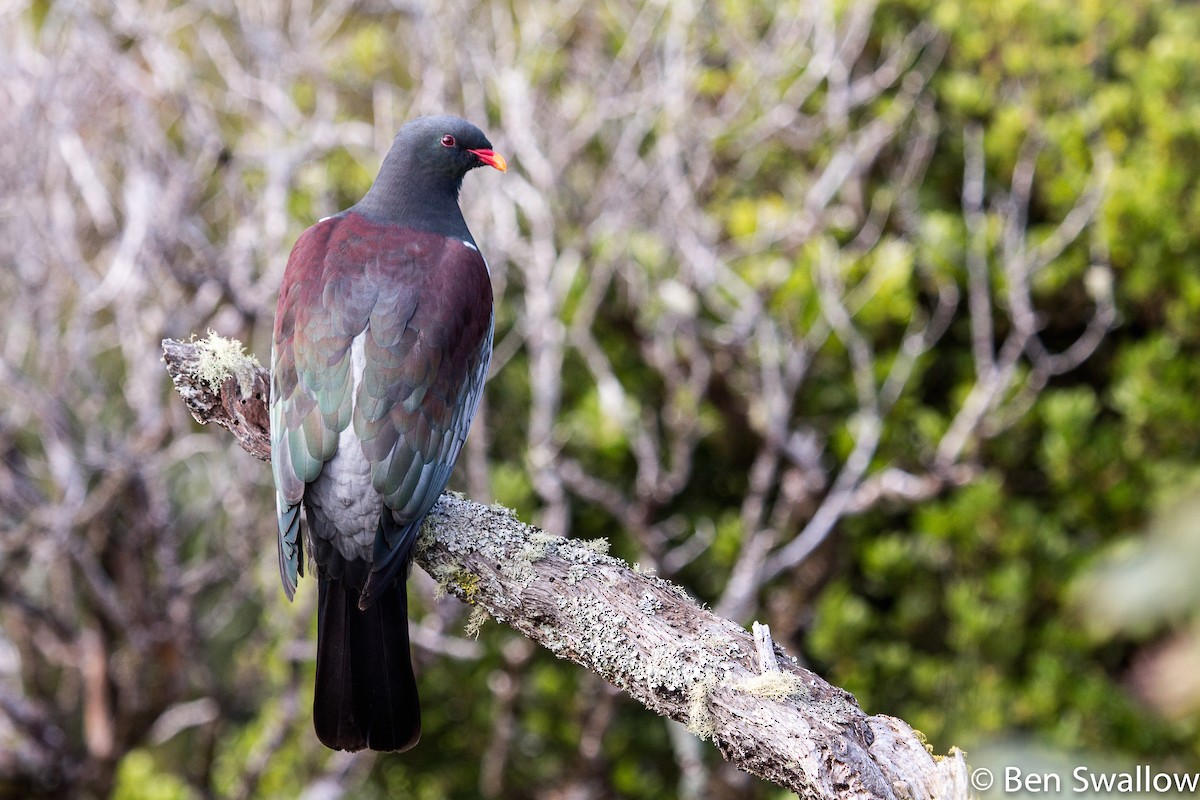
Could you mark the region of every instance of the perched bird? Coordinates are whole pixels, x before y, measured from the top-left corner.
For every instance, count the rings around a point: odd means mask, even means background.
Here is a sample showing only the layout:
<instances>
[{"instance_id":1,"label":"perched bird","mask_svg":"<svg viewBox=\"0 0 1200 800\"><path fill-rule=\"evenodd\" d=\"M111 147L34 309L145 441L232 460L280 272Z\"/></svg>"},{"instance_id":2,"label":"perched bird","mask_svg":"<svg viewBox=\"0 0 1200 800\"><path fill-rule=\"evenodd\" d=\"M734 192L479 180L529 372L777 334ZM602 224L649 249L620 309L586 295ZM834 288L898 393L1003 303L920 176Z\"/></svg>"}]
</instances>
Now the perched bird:
<instances>
[{"instance_id":1,"label":"perched bird","mask_svg":"<svg viewBox=\"0 0 1200 800\"><path fill-rule=\"evenodd\" d=\"M506 162L477 127L454 116L414 119L400 129L371 189L356 205L309 228L299 237L289 257L277 305L272 350L271 419L272 467L277 497L279 566L285 593L291 599L304 566L306 548L318 580L318 630L314 723L319 740L332 749L408 750L421 735L418 696L409 653L406 581L413 545L422 521L446 485L479 404L489 364L493 331L493 298L487 265L462 216L457 197L466 172L485 164L506 172ZM303 506L307 523L302 541L300 515Z\"/></svg>"}]
</instances>

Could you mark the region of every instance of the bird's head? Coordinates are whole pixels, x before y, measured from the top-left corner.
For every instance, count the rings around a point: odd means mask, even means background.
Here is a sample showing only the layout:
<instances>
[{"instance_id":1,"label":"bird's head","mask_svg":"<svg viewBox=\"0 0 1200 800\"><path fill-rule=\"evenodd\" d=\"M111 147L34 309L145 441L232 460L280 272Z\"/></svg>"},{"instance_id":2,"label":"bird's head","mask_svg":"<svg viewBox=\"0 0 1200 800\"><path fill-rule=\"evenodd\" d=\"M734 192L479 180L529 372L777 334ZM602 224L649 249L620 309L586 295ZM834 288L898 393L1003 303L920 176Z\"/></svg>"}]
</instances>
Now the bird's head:
<instances>
[{"instance_id":1,"label":"bird's head","mask_svg":"<svg viewBox=\"0 0 1200 800\"><path fill-rule=\"evenodd\" d=\"M398 133L392 147L392 153L404 156L408 173L422 171L445 177L452 181L459 181L470 170L485 164L503 172L507 170L507 164L503 156L493 150L491 142L478 127L458 117L444 115L417 118L404 125Z\"/></svg>"},{"instance_id":2,"label":"bird's head","mask_svg":"<svg viewBox=\"0 0 1200 800\"><path fill-rule=\"evenodd\" d=\"M375 219L467 238L469 234L457 205L458 193L467 172L479 166L488 165L502 171L508 170L505 158L493 150L490 142L479 128L458 117L443 115L416 118L401 127L374 183L367 194L355 207L357 211Z\"/></svg>"}]
</instances>

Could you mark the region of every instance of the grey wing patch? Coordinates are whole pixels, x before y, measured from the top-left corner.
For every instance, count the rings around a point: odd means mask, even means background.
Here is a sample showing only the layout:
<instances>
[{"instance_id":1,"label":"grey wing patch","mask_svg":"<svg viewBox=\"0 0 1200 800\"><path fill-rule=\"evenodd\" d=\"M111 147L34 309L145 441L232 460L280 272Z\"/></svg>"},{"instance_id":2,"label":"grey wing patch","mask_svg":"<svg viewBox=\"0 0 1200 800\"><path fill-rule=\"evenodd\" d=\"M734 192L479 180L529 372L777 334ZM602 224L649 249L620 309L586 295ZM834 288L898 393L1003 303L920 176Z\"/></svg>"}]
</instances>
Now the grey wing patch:
<instances>
[{"instance_id":1,"label":"grey wing patch","mask_svg":"<svg viewBox=\"0 0 1200 800\"><path fill-rule=\"evenodd\" d=\"M284 424L284 402L278 395L276 384L272 379L270 412L271 462L276 492L277 532L277 550L281 580L285 594L290 602L294 597L299 577L303 575L303 546L300 534L301 501L304 489L304 481L296 474L288 436ZM273 377L276 370L276 351L272 346L271 364Z\"/></svg>"},{"instance_id":2,"label":"grey wing patch","mask_svg":"<svg viewBox=\"0 0 1200 800\"><path fill-rule=\"evenodd\" d=\"M299 577L303 576L303 547L300 535L300 504L284 506L281 496L277 493L276 498L277 504L278 540L277 547L280 573L285 594L289 601L293 600Z\"/></svg>"}]
</instances>

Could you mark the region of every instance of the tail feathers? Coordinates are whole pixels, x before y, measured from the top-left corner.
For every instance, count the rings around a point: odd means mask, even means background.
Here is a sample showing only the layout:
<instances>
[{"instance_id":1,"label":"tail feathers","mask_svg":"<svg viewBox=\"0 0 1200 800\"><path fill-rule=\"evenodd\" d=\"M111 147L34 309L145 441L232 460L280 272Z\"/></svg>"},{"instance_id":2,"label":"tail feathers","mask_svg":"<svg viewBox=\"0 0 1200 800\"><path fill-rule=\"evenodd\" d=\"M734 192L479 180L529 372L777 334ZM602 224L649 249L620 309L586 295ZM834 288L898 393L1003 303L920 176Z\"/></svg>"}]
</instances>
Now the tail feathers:
<instances>
[{"instance_id":1,"label":"tail feathers","mask_svg":"<svg viewBox=\"0 0 1200 800\"><path fill-rule=\"evenodd\" d=\"M359 594L342 581L319 576L318 643L314 705L314 722L318 739L331 749L354 751L366 748L381 751L403 751L415 746L420 736L420 715L417 688L410 660L406 590L402 580L393 584L366 611L358 608Z\"/></svg>"}]
</instances>

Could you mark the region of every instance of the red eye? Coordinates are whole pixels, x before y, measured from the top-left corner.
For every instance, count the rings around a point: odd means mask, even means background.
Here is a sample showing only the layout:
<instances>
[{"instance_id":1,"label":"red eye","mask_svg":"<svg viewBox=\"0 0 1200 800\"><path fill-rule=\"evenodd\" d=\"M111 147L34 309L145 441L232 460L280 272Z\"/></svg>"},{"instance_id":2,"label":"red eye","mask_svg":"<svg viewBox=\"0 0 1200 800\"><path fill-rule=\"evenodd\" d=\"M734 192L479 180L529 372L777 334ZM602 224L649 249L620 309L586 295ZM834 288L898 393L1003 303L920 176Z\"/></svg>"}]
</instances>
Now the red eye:
<instances>
[{"instance_id":1,"label":"red eye","mask_svg":"<svg viewBox=\"0 0 1200 800\"><path fill-rule=\"evenodd\" d=\"M442 146L447 147L454 147L456 143L455 137L449 134L445 134L441 139Z\"/></svg>"}]
</instances>

